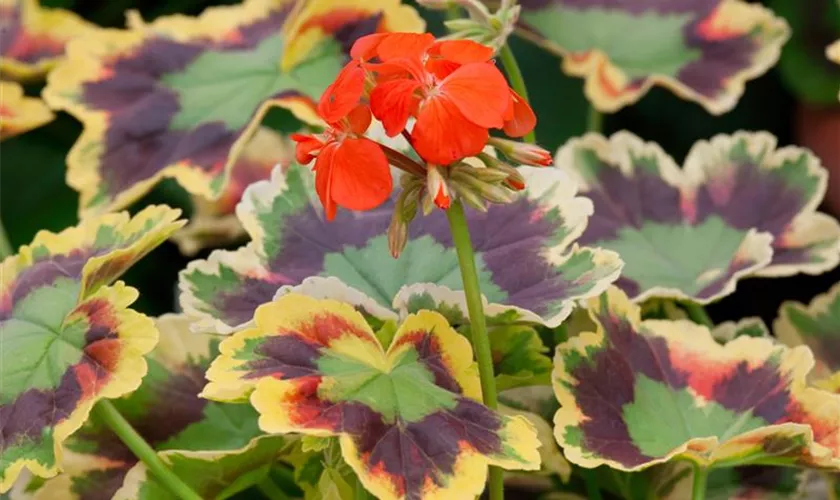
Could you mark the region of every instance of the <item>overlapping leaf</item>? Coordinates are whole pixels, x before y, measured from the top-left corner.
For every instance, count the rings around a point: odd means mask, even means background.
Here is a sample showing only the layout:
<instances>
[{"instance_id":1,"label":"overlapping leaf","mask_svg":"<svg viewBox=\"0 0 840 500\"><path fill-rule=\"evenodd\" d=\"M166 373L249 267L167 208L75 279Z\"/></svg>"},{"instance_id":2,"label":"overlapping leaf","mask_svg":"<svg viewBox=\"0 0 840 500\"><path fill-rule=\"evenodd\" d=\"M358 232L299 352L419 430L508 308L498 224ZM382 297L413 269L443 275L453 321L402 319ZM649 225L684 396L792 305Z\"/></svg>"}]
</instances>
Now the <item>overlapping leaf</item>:
<instances>
[{"instance_id":1,"label":"overlapping leaf","mask_svg":"<svg viewBox=\"0 0 840 500\"><path fill-rule=\"evenodd\" d=\"M814 379L821 385L840 394L840 282L827 293L816 297L808 306L795 302L786 302L780 308L778 317L774 323L774 331L777 337L790 346L805 345L812 350L816 359L816 367L813 374Z\"/></svg>"},{"instance_id":2,"label":"overlapping leaf","mask_svg":"<svg viewBox=\"0 0 840 500\"><path fill-rule=\"evenodd\" d=\"M212 498L228 484L219 484L226 479L233 480L246 463L264 471L273 461L282 445L282 439L276 436L259 445L255 443L262 435L257 424L258 415L251 406L222 404L197 397L206 383L204 373L218 353L218 337L188 331L189 321L182 315L164 315L156 321L161 341L148 357L148 372L138 390L113 402L118 410L151 446L160 452L161 458L193 474L181 477L188 483L198 486L204 498ZM161 493L157 483L143 486L148 480L136 457L109 428L96 421L90 421L68 440L62 464L63 473L32 488L32 500L85 500L97 498L170 498L170 492ZM208 463L218 459L219 464L212 466L214 478L198 478L192 467L205 468L205 476L209 475ZM237 487L244 488L254 483L244 479L237 482ZM268 446L275 448L270 457L266 455ZM147 488L157 496L150 497Z\"/></svg>"},{"instance_id":3,"label":"overlapping leaf","mask_svg":"<svg viewBox=\"0 0 840 500\"><path fill-rule=\"evenodd\" d=\"M771 334L761 318L755 317L748 317L740 320L736 322L730 321L716 325L712 332L712 336L718 341L724 344L738 337L745 336L759 338L771 338Z\"/></svg>"},{"instance_id":4,"label":"overlapping leaf","mask_svg":"<svg viewBox=\"0 0 840 500\"><path fill-rule=\"evenodd\" d=\"M720 114L733 108L743 92L746 81L764 73L778 60L781 47L789 37L790 30L785 21L760 5L739 0L688 0L664 3L635 0L624 1L612 0L583 1L579 0L524 0L522 4L522 34L562 57L565 73L586 78L585 90L588 99L598 110L610 112L637 101L654 85L664 86L682 98L698 102L711 113Z\"/></svg>"},{"instance_id":5,"label":"overlapping leaf","mask_svg":"<svg viewBox=\"0 0 840 500\"><path fill-rule=\"evenodd\" d=\"M719 467L763 463L840 469L840 397L805 385L805 377L814 361L807 347L788 348L763 338L739 337L723 346L717 343L706 328L687 321L639 320L639 310L620 290L613 288L600 298L590 300L591 313L597 324L597 331L584 333L557 347L553 385L561 407L555 417L555 435L569 460L587 468L605 464L620 470L636 470L680 457Z\"/></svg>"},{"instance_id":6,"label":"overlapping leaf","mask_svg":"<svg viewBox=\"0 0 840 500\"><path fill-rule=\"evenodd\" d=\"M484 486L488 463L511 469L536 469L539 465L537 434L526 419L505 417L475 401L480 397L479 380L468 341L453 330L439 314L427 311L406 318L385 352L361 314L347 304L290 293L257 309L254 328L238 332L221 344L222 355L210 367L204 397L236 401L248 397L260 414L260 428L271 433L297 432L317 436L339 435L342 454L368 490L381 498L431 498L455 494L470 496L479 494Z\"/></svg>"},{"instance_id":7,"label":"overlapping leaf","mask_svg":"<svg viewBox=\"0 0 840 500\"><path fill-rule=\"evenodd\" d=\"M803 500L816 497L816 493L809 495L807 489L808 472L793 468L766 466L746 466L724 469L715 469L711 471L707 480L706 498L710 500ZM664 491L657 491L664 500L680 500L691 498L693 475L690 464L683 462L665 465L669 474L661 474L666 481L660 485Z\"/></svg>"},{"instance_id":8,"label":"overlapping leaf","mask_svg":"<svg viewBox=\"0 0 840 500\"><path fill-rule=\"evenodd\" d=\"M399 0L247 0L241 5L209 8L198 18L175 16L160 18L147 25L135 18L131 31L105 30L70 43L67 59L51 75L43 96L52 107L68 111L84 123L85 130L68 155L68 183L79 192L81 213L119 208L141 196L163 176L176 178L190 193L212 199L221 196L230 169L270 106L287 107L300 118L315 123L314 102L342 68L345 58L343 47L359 36L381 30L417 31L424 25L412 8L399 5Z\"/></svg>"},{"instance_id":9,"label":"overlapping leaf","mask_svg":"<svg viewBox=\"0 0 840 500\"><path fill-rule=\"evenodd\" d=\"M706 303L733 292L738 279L749 275L782 276L803 272L815 275L835 267L840 259L840 225L833 217L815 211L826 190L827 173L809 151L793 147L776 149L776 139L767 133L738 133L697 143L690 152L682 170L656 144L643 142L631 133L619 132L608 139L594 133L569 142L558 152L556 164L570 168L581 181L584 193L594 201L594 216L580 240L583 244L606 247L619 253L625 265L617 284L637 302L649 297L678 297Z\"/></svg>"},{"instance_id":10,"label":"overlapping leaf","mask_svg":"<svg viewBox=\"0 0 840 500\"><path fill-rule=\"evenodd\" d=\"M64 54L66 45L70 40L93 32L95 28L72 12L62 9L53 9L40 7L38 0L0 0L0 73L3 77L18 80L27 80L41 77L49 71Z\"/></svg>"},{"instance_id":11,"label":"overlapping leaf","mask_svg":"<svg viewBox=\"0 0 840 500\"><path fill-rule=\"evenodd\" d=\"M0 102L0 141L41 126L50 121L55 117L44 102L37 98L25 96L23 89L19 84L12 82L0 81L0 94L2 98Z\"/></svg>"},{"instance_id":12,"label":"overlapping leaf","mask_svg":"<svg viewBox=\"0 0 840 500\"><path fill-rule=\"evenodd\" d=\"M235 214L235 208L247 186L255 182L269 178L273 169L277 164L287 169L293 158L294 150L288 139L268 128L260 127L246 145L241 155L233 165L228 179L219 198L213 201L199 196L193 196L194 212L188 225L172 237L183 254L191 256L207 246L224 246L244 238L246 233Z\"/></svg>"},{"instance_id":13,"label":"overlapping leaf","mask_svg":"<svg viewBox=\"0 0 840 500\"><path fill-rule=\"evenodd\" d=\"M158 454L164 463L202 498L224 500L263 480L269 472L271 463L276 461L281 449L280 437L263 437L255 439L243 449L227 452L203 452L175 450L163 451ZM144 464L140 461L127 473L124 484L114 495L113 500L179 500L179 496L173 494L166 484L150 473Z\"/></svg>"},{"instance_id":14,"label":"overlapping leaf","mask_svg":"<svg viewBox=\"0 0 840 500\"><path fill-rule=\"evenodd\" d=\"M293 285L310 276L334 276L387 308L403 286L418 283L431 283L460 290L460 270L445 215L438 211L411 222L408 243L399 259L391 259L387 246L387 231L393 208L390 203L365 213L340 212L334 222L326 222L314 194L311 174L305 168L293 166L285 176L277 170L270 181L253 184L246 192L236 212L253 241L235 252L215 251L207 260L193 262L180 275L181 303L186 313L196 318L196 327L216 332L231 332L250 321L257 306L270 301L278 287ZM514 204L491 206L487 214L468 213L483 291L492 304L489 311L513 311L524 320L556 325L570 313L574 299L596 295L617 277L622 263L613 252L570 245L573 239L584 229L591 206L588 200L574 196L574 184L558 169L539 169L524 167L519 170L526 176L529 187Z\"/></svg>"},{"instance_id":15,"label":"overlapping leaf","mask_svg":"<svg viewBox=\"0 0 840 500\"><path fill-rule=\"evenodd\" d=\"M57 472L64 441L84 423L93 404L101 398L115 398L135 389L147 368L143 355L154 347L158 333L152 321L127 307L137 298L137 291L120 283L108 286L135 262L166 239L183 224L175 221L180 211L153 205L130 219L126 213L108 215L84 221L78 226L56 234L45 231L38 233L30 245L21 247L19 253L4 260L0 269L0 345L2 349L0 407L0 491L7 490L24 467L41 476L49 477Z\"/></svg>"}]
</instances>

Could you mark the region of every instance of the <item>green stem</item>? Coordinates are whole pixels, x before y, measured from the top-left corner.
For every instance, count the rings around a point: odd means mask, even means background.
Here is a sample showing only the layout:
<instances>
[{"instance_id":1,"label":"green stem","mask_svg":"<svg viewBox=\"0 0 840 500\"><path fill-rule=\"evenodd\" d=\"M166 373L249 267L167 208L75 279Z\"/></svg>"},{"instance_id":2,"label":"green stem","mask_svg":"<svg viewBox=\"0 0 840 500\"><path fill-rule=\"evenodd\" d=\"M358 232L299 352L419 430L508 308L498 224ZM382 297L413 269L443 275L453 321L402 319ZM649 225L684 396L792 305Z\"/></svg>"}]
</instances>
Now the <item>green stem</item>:
<instances>
[{"instance_id":1,"label":"green stem","mask_svg":"<svg viewBox=\"0 0 840 500\"><path fill-rule=\"evenodd\" d=\"M510 80L512 88L527 102L530 102L522 73L513 53L508 44L504 44L500 50L499 55L503 66ZM532 144L536 144L536 138L533 130L524 137L525 141Z\"/></svg>"},{"instance_id":2,"label":"green stem","mask_svg":"<svg viewBox=\"0 0 840 500\"><path fill-rule=\"evenodd\" d=\"M693 302L685 302L683 305L690 319L696 323L710 328L714 328L714 324L710 317L703 306Z\"/></svg>"},{"instance_id":3,"label":"green stem","mask_svg":"<svg viewBox=\"0 0 840 500\"><path fill-rule=\"evenodd\" d=\"M602 133L603 127L603 114L594 107L594 105L590 105L588 114L587 119L587 132Z\"/></svg>"},{"instance_id":4,"label":"green stem","mask_svg":"<svg viewBox=\"0 0 840 500\"><path fill-rule=\"evenodd\" d=\"M585 469L581 471L584 478L587 497L590 500L602 500L602 495L598 483L597 473L595 469Z\"/></svg>"},{"instance_id":5,"label":"green stem","mask_svg":"<svg viewBox=\"0 0 840 500\"><path fill-rule=\"evenodd\" d=\"M102 400L94 406L93 411L97 417L111 429L120 439L145 465L152 474L159 480L174 494L182 500L202 500L201 496L196 493L162 462L155 451L119 412L109 400Z\"/></svg>"},{"instance_id":6,"label":"green stem","mask_svg":"<svg viewBox=\"0 0 840 500\"><path fill-rule=\"evenodd\" d=\"M4 227L0 220L0 259L3 259L8 256L14 255L15 251L10 242Z\"/></svg>"},{"instance_id":7,"label":"green stem","mask_svg":"<svg viewBox=\"0 0 840 500\"><path fill-rule=\"evenodd\" d=\"M357 477L354 493L354 500L369 500L369 495L367 491L364 487L361 481Z\"/></svg>"},{"instance_id":8,"label":"green stem","mask_svg":"<svg viewBox=\"0 0 840 500\"><path fill-rule=\"evenodd\" d=\"M266 475L264 479L257 484L257 488L261 494L270 500L289 500L290 496L284 491L271 479L270 475Z\"/></svg>"},{"instance_id":9,"label":"green stem","mask_svg":"<svg viewBox=\"0 0 840 500\"><path fill-rule=\"evenodd\" d=\"M694 472L693 476L692 493L692 500L704 500L707 486L707 478L709 469L701 466L697 463L693 463Z\"/></svg>"},{"instance_id":10,"label":"green stem","mask_svg":"<svg viewBox=\"0 0 840 500\"><path fill-rule=\"evenodd\" d=\"M470 320L471 341L478 364L484 404L492 409L496 409L498 405L494 368L487 330L477 269L476 269L474 252L467 223L462 205L459 200L454 200L450 208L446 211L458 259ZM503 472L497 467L489 467L489 494L491 500L500 500L504 498Z\"/></svg>"}]
</instances>

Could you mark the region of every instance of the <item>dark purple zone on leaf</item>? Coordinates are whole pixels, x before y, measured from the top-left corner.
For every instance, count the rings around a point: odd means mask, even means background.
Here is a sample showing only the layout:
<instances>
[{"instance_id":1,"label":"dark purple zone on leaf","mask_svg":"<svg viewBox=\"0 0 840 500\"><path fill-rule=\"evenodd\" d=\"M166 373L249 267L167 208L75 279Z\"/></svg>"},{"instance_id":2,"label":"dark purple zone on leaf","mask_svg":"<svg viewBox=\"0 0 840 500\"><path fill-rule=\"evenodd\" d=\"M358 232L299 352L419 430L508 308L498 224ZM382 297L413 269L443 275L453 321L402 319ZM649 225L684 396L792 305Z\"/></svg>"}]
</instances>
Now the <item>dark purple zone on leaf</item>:
<instances>
[{"instance_id":1,"label":"dark purple zone on leaf","mask_svg":"<svg viewBox=\"0 0 840 500\"><path fill-rule=\"evenodd\" d=\"M700 225L710 217L719 217L729 225L745 232L753 228L779 236L785 233L793 219L807 203L803 193L770 170L762 168L753 161L733 159L734 175L722 185L714 179L699 187L692 207L696 213L692 217L681 204L681 196L678 189L664 181L662 177L636 165L631 177L627 177L615 166L602 163L592 170L597 177L597 188L582 193L593 201L595 209L586 229L578 241L582 245L598 246L603 242L617 239L620 230L627 228L641 229L645 223L676 225L686 224ZM733 275L750 267L753 262L733 260L726 271L696 294L697 298L707 298L716 294ZM773 264L800 262L806 259L806 249L785 248L780 240L775 240ZM642 291L638 283L625 277L620 277L616 284L631 296L638 296Z\"/></svg>"},{"instance_id":2,"label":"dark purple zone on leaf","mask_svg":"<svg viewBox=\"0 0 840 500\"><path fill-rule=\"evenodd\" d=\"M83 102L91 108L109 112L109 128L104 140L105 144L100 172L107 193L116 194L137 183L153 177L166 167L182 160L209 172L219 173L226 162L229 150L242 130L228 130L222 122L209 122L189 131L170 129L170 123L181 107L176 93L162 84L160 79L167 74L181 72L200 55L207 50L230 51L256 47L265 38L276 33L283 24L293 4L289 4L264 19L242 27L236 41L220 43L207 40L182 43L160 37L148 40L132 53L119 57L109 66L113 74L106 79L85 84Z\"/></svg>"},{"instance_id":3,"label":"dark purple zone on leaf","mask_svg":"<svg viewBox=\"0 0 840 500\"><path fill-rule=\"evenodd\" d=\"M10 318L16 305L36 289L51 286L58 278L80 279L85 263L96 254L88 249L78 249L64 255L51 256L45 259L39 259L32 266L25 269L14 279L5 295L0 302L0 321L4 321Z\"/></svg>"},{"instance_id":4,"label":"dark purple zone on leaf","mask_svg":"<svg viewBox=\"0 0 840 500\"><path fill-rule=\"evenodd\" d=\"M150 402L144 402L144 412L140 415L130 411L123 412L131 424L145 440L157 450L165 449L161 445L204 417L203 411L208 401L198 396L207 381L204 377L206 365L185 365L179 372L170 372L164 383L147 386L140 390L148 395ZM123 464L102 472L102 482L93 487L96 477L88 473L73 486L81 500L109 500L123 483L124 476L137 461L136 457L112 431L97 425L96 427L84 427L76 434L75 441L92 443L94 454ZM116 405L119 410L124 403L117 400Z\"/></svg>"},{"instance_id":5,"label":"dark purple zone on leaf","mask_svg":"<svg viewBox=\"0 0 840 500\"><path fill-rule=\"evenodd\" d=\"M621 410L633 401L637 376L642 375L676 390L689 388L689 374L705 368L701 366L676 367L671 360L671 348L662 337L641 336L625 319L601 313L598 319L605 329L605 341L593 354L575 364L569 374L578 382L570 388L585 419L580 426L584 448L594 453L627 466L636 466L657 458L644 455L631 438ZM762 418L769 424L780 422L785 416L791 400L777 369L767 363L752 369L742 361L711 390L713 401L734 412L751 411L753 415Z\"/></svg>"},{"instance_id":6,"label":"dark purple zone on leaf","mask_svg":"<svg viewBox=\"0 0 840 500\"><path fill-rule=\"evenodd\" d=\"M353 439L368 470L381 471L405 491L405 498L415 500L422 498L424 485L430 480L439 485L445 484L446 478L454 473L454 466L463 446L467 446L483 454L501 453L501 442L497 433L503 424L502 420L488 408L463 396L457 396L457 405L452 409L431 414L416 422L386 423L381 415L365 405L354 401L333 402L319 399L316 393L294 401L307 409L302 414L315 416L295 423L305 427L322 428L349 434ZM317 367L317 360L321 355L318 344L294 334L266 338L255 351L263 358L250 364L248 368L253 377L272 376L283 381L311 376L320 377ZM438 342L425 331L408 333L401 341L411 343L417 351L419 359L434 375L436 384L456 394L462 393L460 386L444 366Z\"/></svg>"},{"instance_id":7,"label":"dark purple zone on leaf","mask_svg":"<svg viewBox=\"0 0 840 500\"><path fill-rule=\"evenodd\" d=\"M283 277L283 282L246 278L231 293L220 292L214 296L213 304L228 324L239 324L250 320L259 305L270 302L278 288L284 285L296 285L307 277L320 275L324 270L324 259L327 254L344 252L349 248L363 248L374 238L386 234L393 208L390 203L361 215L340 210L333 222L324 221L313 206L307 206L301 213L285 218L283 226L272 230L281 236L278 254L269 257L268 268L274 275ZM524 199L508 205L491 205L487 213L467 212L474 249L481 257L495 284L508 295L503 302L541 313L547 312L551 303L567 296L567 284L542 255L558 227L547 217L538 217L542 210L532 202ZM446 216L438 210L427 216L418 216L409 227L410 241L428 235L445 248L454 249ZM389 255L383 254L382 259L392 259Z\"/></svg>"},{"instance_id":8,"label":"dark purple zone on leaf","mask_svg":"<svg viewBox=\"0 0 840 500\"><path fill-rule=\"evenodd\" d=\"M0 406L0 454L5 449L26 441L41 442L44 429L53 427L68 417L78 406L84 395L84 389L79 382L79 373L87 381L92 374L98 384L102 384L112 375L101 363L85 354L80 361L65 371L61 378L57 388L51 390L31 389L26 390L9 403ZM104 325L92 324L86 335L86 346L90 346L97 342L118 337L115 330Z\"/></svg>"},{"instance_id":9,"label":"dark purple zone on leaf","mask_svg":"<svg viewBox=\"0 0 840 500\"><path fill-rule=\"evenodd\" d=\"M596 9L623 11L633 15L654 13L662 15L692 13L692 20L683 27L685 50L699 50L699 58L682 67L675 78L704 97L712 98L721 92L725 81L750 66L753 54L759 49L747 34L727 38L713 39L703 32L702 25L722 2L721 0L640 0L636 1L616 0L522 0L520 3L525 11L544 9L554 5L569 9L591 10ZM645 79L638 79L628 83L628 87L639 87ZM526 29L538 33L526 25Z\"/></svg>"}]
</instances>

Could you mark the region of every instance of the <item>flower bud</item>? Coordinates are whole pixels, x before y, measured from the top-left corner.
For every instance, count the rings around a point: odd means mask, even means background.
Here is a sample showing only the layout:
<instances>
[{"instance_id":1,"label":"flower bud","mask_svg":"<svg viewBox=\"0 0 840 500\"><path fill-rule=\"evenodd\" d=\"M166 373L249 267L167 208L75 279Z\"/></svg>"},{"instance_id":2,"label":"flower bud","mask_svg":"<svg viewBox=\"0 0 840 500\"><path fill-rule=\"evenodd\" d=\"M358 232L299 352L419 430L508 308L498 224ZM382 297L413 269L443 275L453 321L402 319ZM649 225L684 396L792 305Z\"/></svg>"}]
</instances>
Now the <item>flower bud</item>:
<instances>
[{"instance_id":1,"label":"flower bud","mask_svg":"<svg viewBox=\"0 0 840 500\"><path fill-rule=\"evenodd\" d=\"M504 181L508 178L509 174L503 171L491 168L478 168L467 165L463 163L460 163L450 167L452 177L458 172L462 172L468 175L489 183L499 183Z\"/></svg>"},{"instance_id":2,"label":"flower bud","mask_svg":"<svg viewBox=\"0 0 840 500\"><path fill-rule=\"evenodd\" d=\"M481 212L487 212L486 201L464 185L457 182L453 187L453 188L461 201Z\"/></svg>"},{"instance_id":3,"label":"flower bud","mask_svg":"<svg viewBox=\"0 0 840 500\"><path fill-rule=\"evenodd\" d=\"M392 216L387 235L387 239L390 253L394 258L398 258L407 244L408 234L408 227L407 223L403 221L401 216L396 210Z\"/></svg>"},{"instance_id":4,"label":"flower bud","mask_svg":"<svg viewBox=\"0 0 840 500\"><path fill-rule=\"evenodd\" d=\"M553 160L550 153L546 150L536 145L499 138L494 137L489 140L488 144L494 147L508 158L516 163L533 166L549 166L553 164Z\"/></svg>"},{"instance_id":5,"label":"flower bud","mask_svg":"<svg viewBox=\"0 0 840 500\"><path fill-rule=\"evenodd\" d=\"M435 205L442 209L448 209L451 203L451 200L447 183L441 172L440 167L430 164L427 168L427 190L433 198Z\"/></svg>"},{"instance_id":6,"label":"flower bud","mask_svg":"<svg viewBox=\"0 0 840 500\"><path fill-rule=\"evenodd\" d=\"M505 176L504 183L509 187L517 191L523 190L525 187L525 180L521 173L514 167L486 153L479 153L479 159L487 166L487 170L496 171Z\"/></svg>"}]
</instances>

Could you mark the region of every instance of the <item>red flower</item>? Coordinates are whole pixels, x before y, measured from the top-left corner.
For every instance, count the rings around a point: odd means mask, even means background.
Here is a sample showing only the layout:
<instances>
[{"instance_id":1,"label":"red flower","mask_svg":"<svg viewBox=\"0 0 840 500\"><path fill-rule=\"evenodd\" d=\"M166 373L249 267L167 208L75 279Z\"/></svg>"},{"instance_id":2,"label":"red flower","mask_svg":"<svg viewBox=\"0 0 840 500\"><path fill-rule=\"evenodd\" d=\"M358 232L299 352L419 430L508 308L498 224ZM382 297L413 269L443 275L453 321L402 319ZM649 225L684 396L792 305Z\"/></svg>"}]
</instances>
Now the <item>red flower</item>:
<instances>
[{"instance_id":1,"label":"red flower","mask_svg":"<svg viewBox=\"0 0 840 500\"><path fill-rule=\"evenodd\" d=\"M532 130L536 120L529 105L510 89L504 77L491 61L494 52L489 47L467 40L437 41L429 34L396 33L370 35L357 40L350 54L356 59L350 66L374 73L378 82L370 94L371 111L383 124L388 135L395 136L404 130L410 116L418 119L411 133L411 142L418 154L430 164L448 165L462 158L479 154L488 141L490 128L504 129L509 135L520 136ZM330 91L354 98L361 98L350 84L342 84L340 91L338 85ZM343 96L335 96L335 103Z\"/></svg>"},{"instance_id":2,"label":"red flower","mask_svg":"<svg viewBox=\"0 0 840 500\"><path fill-rule=\"evenodd\" d=\"M338 205L351 210L369 210L378 206L389 198L392 188L392 180L388 161L379 144L363 136L371 121L371 113L367 106L357 104L358 96L351 107L352 95L339 95L339 100L332 100L326 92L319 105L319 113L334 118L344 113L342 117L330 123L330 127L322 134L311 135L295 134L291 136L296 143L296 158L299 163L305 164L315 159L316 191L324 207L327 219L332 220L335 216ZM357 78L348 72L348 78ZM339 84L340 78L333 85Z\"/></svg>"}]
</instances>

